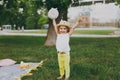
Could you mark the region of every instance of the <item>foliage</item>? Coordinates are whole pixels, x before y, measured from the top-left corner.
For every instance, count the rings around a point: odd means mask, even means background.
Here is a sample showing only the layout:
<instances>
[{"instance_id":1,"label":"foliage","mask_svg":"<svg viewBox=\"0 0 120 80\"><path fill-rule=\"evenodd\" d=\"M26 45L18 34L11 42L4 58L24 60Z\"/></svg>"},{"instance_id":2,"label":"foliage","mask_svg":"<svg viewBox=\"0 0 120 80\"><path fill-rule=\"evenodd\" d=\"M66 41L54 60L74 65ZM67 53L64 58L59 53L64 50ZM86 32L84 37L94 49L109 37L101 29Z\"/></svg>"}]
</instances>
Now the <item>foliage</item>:
<instances>
[{"instance_id":1,"label":"foliage","mask_svg":"<svg viewBox=\"0 0 120 80\"><path fill-rule=\"evenodd\" d=\"M0 5L0 25L6 24L10 24L12 25L16 22L14 22L16 18L18 9L17 6L17 0L3 0L3 4Z\"/></svg>"},{"instance_id":2,"label":"foliage","mask_svg":"<svg viewBox=\"0 0 120 80\"><path fill-rule=\"evenodd\" d=\"M43 14L46 14L44 13L39 13L41 14L37 13L38 12L36 11L41 9L42 11L42 6L43 4L41 0L29 0L25 2L28 4L24 4L27 6L25 7L27 16L26 23L26 28L38 29L39 28L40 29L41 28L40 24L42 24L42 25L46 23L46 21L47 23L46 18L44 18ZM43 17L45 21L44 22L40 22L41 19L43 19ZM33 23L33 24L32 25L32 23Z\"/></svg>"},{"instance_id":3,"label":"foliage","mask_svg":"<svg viewBox=\"0 0 120 80\"><path fill-rule=\"evenodd\" d=\"M71 75L70 80L119 80L120 78L120 72L119 74L120 68L120 45L120 38L71 38L70 44L71 46ZM33 74L34 75L25 77L21 80L56 80L56 78L59 74L58 66L57 61L57 54L55 48L56 47L49 47L43 46L43 45L45 38L45 37L18 36L0 36L0 59L9 58L13 59L17 61L17 63L20 63L20 61L31 62L38 62L42 60L47 58L48 60L43 64L42 68L38 68L38 70L36 71L32 71Z\"/></svg>"},{"instance_id":4,"label":"foliage","mask_svg":"<svg viewBox=\"0 0 120 80\"><path fill-rule=\"evenodd\" d=\"M9 24L14 25L14 24L18 27L25 26L25 28L28 28L29 23L27 23L31 20L27 21L31 15L31 14L35 14L33 15L37 18L39 18L39 19L36 19L35 24L34 26L33 24L33 28L38 28L40 23L41 25L42 24L45 22L41 23L43 22L39 23L41 22L38 20L44 20L42 19L43 17L40 19L41 18L38 16L42 16L42 15L38 15L37 10L43 8L47 8L47 10L48 10L53 7L55 8L59 8L58 9L60 13L60 17L59 15L58 21L61 20L62 17L63 19L67 20L67 10L70 5L71 5L72 1L74 1L78 2L80 0L3 0L3 4L0 4L0 26L5 24ZM19 8L23 8L23 12L21 12L23 13L19 12ZM120 4L120 0L115 0L118 4ZM113 1L114 0L109 0L109 1ZM86 5L87 5L87 3L83 4ZM30 19L32 18L34 19L32 16ZM38 22L39 24L37 24Z\"/></svg>"},{"instance_id":5,"label":"foliage","mask_svg":"<svg viewBox=\"0 0 120 80\"><path fill-rule=\"evenodd\" d=\"M48 19L45 15L41 15L38 21L38 27L43 28L42 26L47 23L48 23Z\"/></svg>"},{"instance_id":6,"label":"foliage","mask_svg":"<svg viewBox=\"0 0 120 80\"><path fill-rule=\"evenodd\" d=\"M41 5L42 5L42 1L40 0L2 0L4 1L2 5L0 5L0 14L1 12L0 19L0 25L8 24L13 25L15 24L17 29L17 27L20 27L25 26L23 27L28 28L29 28L28 24L29 25L30 23L28 22L35 23L34 25L30 26L30 28L38 28L38 24L37 23L40 17L37 16L39 16L37 12L38 8L39 10ZM23 10L21 13L19 10L21 7ZM36 17L31 17L31 15L33 15ZM34 22L30 22L34 20L35 20ZM34 18L33 19L33 20L30 19ZM31 20L28 20L29 19Z\"/></svg>"},{"instance_id":7,"label":"foliage","mask_svg":"<svg viewBox=\"0 0 120 80\"><path fill-rule=\"evenodd\" d=\"M52 6L53 7L57 8L61 10L66 10L67 7L68 9L69 4L70 6L71 0L46 0L45 2L46 4L46 6L49 10ZM54 4L49 4L52 3ZM64 7L64 8L63 9L63 7Z\"/></svg>"},{"instance_id":8,"label":"foliage","mask_svg":"<svg viewBox=\"0 0 120 80\"><path fill-rule=\"evenodd\" d=\"M46 6L48 10L52 8L53 6L53 8L57 8L58 9L60 14L59 16L60 20L62 18L66 20L67 20L67 10L71 3L71 0L46 0L45 2L45 6ZM50 4L51 3L53 4Z\"/></svg>"},{"instance_id":9,"label":"foliage","mask_svg":"<svg viewBox=\"0 0 120 80\"><path fill-rule=\"evenodd\" d=\"M120 0L116 0L118 2L116 3L120 5Z\"/></svg>"},{"instance_id":10,"label":"foliage","mask_svg":"<svg viewBox=\"0 0 120 80\"><path fill-rule=\"evenodd\" d=\"M32 16L30 16L26 18L26 28L29 29L33 29L34 27L35 26L36 26L35 20L36 22L36 17Z\"/></svg>"}]
</instances>

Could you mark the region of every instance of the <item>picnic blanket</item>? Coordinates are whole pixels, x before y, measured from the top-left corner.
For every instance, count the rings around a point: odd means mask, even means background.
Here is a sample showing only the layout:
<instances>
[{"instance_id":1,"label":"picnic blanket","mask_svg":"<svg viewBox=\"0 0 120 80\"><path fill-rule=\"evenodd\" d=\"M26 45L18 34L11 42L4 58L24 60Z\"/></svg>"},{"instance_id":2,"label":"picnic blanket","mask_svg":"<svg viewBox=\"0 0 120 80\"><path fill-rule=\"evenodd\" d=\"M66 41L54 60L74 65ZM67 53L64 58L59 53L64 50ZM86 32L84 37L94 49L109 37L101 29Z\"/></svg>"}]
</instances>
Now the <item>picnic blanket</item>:
<instances>
[{"instance_id":1,"label":"picnic blanket","mask_svg":"<svg viewBox=\"0 0 120 80\"><path fill-rule=\"evenodd\" d=\"M43 60L40 62L34 63L32 62L26 63L30 65L29 67L24 68L20 68L20 64L16 64L8 66L0 67L0 80L21 80L21 79L23 76L32 75L31 71L33 70L37 70L37 68L42 66L43 62Z\"/></svg>"}]
</instances>

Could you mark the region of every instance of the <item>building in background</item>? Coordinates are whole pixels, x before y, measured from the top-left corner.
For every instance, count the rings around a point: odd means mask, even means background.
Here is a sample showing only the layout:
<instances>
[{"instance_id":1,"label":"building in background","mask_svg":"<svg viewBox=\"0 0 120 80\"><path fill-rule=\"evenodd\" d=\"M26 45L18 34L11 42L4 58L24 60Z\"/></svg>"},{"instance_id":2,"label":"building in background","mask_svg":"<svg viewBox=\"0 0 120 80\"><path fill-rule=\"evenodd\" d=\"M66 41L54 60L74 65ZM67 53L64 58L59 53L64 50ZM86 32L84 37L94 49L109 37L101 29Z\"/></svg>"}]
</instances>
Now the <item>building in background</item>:
<instances>
[{"instance_id":1,"label":"building in background","mask_svg":"<svg viewBox=\"0 0 120 80\"><path fill-rule=\"evenodd\" d=\"M100 1L96 3L92 1L96 1L96 0L88 0L93 2L92 3L92 5L86 6L72 7L68 9L68 20L72 22L74 22L78 19L76 18L82 17L84 18L84 22L82 23L80 27L116 27L120 26L120 17L119 13L120 15L120 10L119 6L116 6L115 3L107 3L106 5L105 0L97 0L98 1ZM83 0L84 3L85 0Z\"/></svg>"}]
</instances>

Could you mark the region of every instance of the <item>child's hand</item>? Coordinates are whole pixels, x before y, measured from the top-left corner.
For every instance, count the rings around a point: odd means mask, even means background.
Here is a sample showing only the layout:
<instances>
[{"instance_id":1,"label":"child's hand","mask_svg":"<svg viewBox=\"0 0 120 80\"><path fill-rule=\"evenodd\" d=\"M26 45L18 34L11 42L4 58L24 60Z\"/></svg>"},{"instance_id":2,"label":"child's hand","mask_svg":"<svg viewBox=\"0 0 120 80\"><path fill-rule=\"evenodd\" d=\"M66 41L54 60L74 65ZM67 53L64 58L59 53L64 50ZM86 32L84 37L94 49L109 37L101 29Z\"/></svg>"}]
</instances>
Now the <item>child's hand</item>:
<instances>
[{"instance_id":1,"label":"child's hand","mask_svg":"<svg viewBox=\"0 0 120 80\"><path fill-rule=\"evenodd\" d=\"M78 20L78 24L81 24L83 22L83 18L81 16Z\"/></svg>"}]
</instances>

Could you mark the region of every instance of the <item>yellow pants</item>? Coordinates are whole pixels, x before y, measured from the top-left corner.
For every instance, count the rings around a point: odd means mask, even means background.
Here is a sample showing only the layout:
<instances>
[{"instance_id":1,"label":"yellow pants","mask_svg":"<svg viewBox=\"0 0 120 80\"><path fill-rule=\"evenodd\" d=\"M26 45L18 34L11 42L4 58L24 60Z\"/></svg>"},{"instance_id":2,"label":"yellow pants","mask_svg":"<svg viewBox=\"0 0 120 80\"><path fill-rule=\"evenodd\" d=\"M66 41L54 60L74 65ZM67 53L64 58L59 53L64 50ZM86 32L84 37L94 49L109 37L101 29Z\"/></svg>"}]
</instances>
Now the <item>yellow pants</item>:
<instances>
[{"instance_id":1,"label":"yellow pants","mask_svg":"<svg viewBox=\"0 0 120 80\"><path fill-rule=\"evenodd\" d=\"M63 53L65 54L58 53L58 61L60 74L62 77L65 73L65 77L68 78L70 75L70 54L68 53Z\"/></svg>"}]
</instances>

